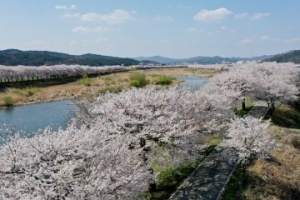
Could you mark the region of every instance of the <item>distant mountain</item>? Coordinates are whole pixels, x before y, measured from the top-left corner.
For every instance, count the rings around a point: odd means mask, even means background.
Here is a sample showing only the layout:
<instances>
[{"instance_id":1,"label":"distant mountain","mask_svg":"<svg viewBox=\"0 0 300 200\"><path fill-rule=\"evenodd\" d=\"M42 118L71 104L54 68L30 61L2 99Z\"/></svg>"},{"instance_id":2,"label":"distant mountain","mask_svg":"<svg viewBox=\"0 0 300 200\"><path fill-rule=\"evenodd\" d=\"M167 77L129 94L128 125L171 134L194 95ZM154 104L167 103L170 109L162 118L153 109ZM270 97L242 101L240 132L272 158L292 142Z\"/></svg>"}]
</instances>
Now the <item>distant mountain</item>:
<instances>
[{"instance_id":1,"label":"distant mountain","mask_svg":"<svg viewBox=\"0 0 300 200\"><path fill-rule=\"evenodd\" d=\"M272 61L280 63L281 62L293 62L297 64L300 64L300 50L292 50L294 51L290 51L285 53L274 55L273 57L263 60L266 61Z\"/></svg>"},{"instance_id":2,"label":"distant mountain","mask_svg":"<svg viewBox=\"0 0 300 200\"><path fill-rule=\"evenodd\" d=\"M211 64L228 63L233 63L239 61L260 61L271 57L272 56L263 55L265 56L253 57L246 58L236 57L222 57L218 56L210 57L201 56L189 58L181 59L168 58L159 56L147 57L138 57L133 59L135 59L141 61L146 61L144 60L156 62L163 64L171 64L190 63L207 64Z\"/></svg>"},{"instance_id":3,"label":"distant mountain","mask_svg":"<svg viewBox=\"0 0 300 200\"><path fill-rule=\"evenodd\" d=\"M142 61L152 61L158 63L164 64L171 63L178 61L180 59L166 58L168 57L154 56L152 57L140 57L134 58L135 60Z\"/></svg>"},{"instance_id":4,"label":"distant mountain","mask_svg":"<svg viewBox=\"0 0 300 200\"><path fill-rule=\"evenodd\" d=\"M0 65L14 66L19 65L31 66L54 65L64 64L69 65L75 64L82 65L94 66L117 65L122 65L126 66L139 64L139 62L133 59L129 58L123 58L107 56L98 55L94 54L72 55L61 53L46 51L23 51L15 49L10 49L6 50L0 51Z\"/></svg>"}]
</instances>

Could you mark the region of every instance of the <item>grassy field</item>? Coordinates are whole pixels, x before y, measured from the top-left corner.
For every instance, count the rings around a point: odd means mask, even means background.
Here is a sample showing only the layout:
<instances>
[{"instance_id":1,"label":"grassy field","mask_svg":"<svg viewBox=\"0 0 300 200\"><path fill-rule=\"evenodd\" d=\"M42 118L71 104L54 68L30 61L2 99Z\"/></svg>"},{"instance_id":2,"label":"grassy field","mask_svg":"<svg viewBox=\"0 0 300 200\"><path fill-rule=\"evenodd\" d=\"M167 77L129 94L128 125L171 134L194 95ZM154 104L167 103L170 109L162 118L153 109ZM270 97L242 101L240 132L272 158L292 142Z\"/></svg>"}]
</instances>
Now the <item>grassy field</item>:
<instances>
[{"instance_id":1,"label":"grassy field","mask_svg":"<svg viewBox=\"0 0 300 200\"><path fill-rule=\"evenodd\" d=\"M161 68L163 69L136 70L95 77L91 77L83 76L81 79L68 81L64 80L57 81L41 82L36 81L31 84L22 85L0 86L0 107L7 106L20 105L29 103L33 103L67 99L69 99L85 95L98 95L99 93L112 92L118 92L129 87L135 82L131 80L132 73L139 73L145 75L146 84L164 83L169 84L170 82L170 76L183 75L190 75L204 77L210 77L218 73L217 71L205 69L199 69L177 68L167 69ZM172 78L171 84L176 84L181 81L177 78Z\"/></svg>"}]
</instances>

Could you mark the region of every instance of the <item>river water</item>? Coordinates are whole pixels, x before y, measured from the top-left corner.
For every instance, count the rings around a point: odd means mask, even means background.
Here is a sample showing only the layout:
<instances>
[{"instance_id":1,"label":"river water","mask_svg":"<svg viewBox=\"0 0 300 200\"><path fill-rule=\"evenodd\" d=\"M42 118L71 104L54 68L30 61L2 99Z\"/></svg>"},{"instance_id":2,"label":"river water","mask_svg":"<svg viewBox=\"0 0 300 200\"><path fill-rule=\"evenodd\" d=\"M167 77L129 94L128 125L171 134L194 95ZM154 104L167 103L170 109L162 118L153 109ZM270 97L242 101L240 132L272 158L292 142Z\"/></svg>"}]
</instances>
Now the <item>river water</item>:
<instances>
[{"instance_id":1,"label":"river water","mask_svg":"<svg viewBox=\"0 0 300 200\"><path fill-rule=\"evenodd\" d=\"M76 105L73 104L71 100L65 100L61 101L32 104L0 109L0 128L6 123L16 131L21 130L25 133L36 133L39 129L43 129L49 125L53 130L57 130L60 127L65 128L70 120L73 116L74 111L76 111ZM207 82L208 78L202 78L191 76L178 76L185 81L180 83L179 87L187 87L191 90L196 90L200 88ZM4 132L2 129L2 135ZM1 129L0 130L1 135Z\"/></svg>"},{"instance_id":2,"label":"river water","mask_svg":"<svg viewBox=\"0 0 300 200\"><path fill-rule=\"evenodd\" d=\"M181 79L185 81L179 84L179 88L186 87L193 91L200 89L204 85L205 85L208 80L208 78L205 78L193 76L177 76Z\"/></svg>"},{"instance_id":3,"label":"river water","mask_svg":"<svg viewBox=\"0 0 300 200\"><path fill-rule=\"evenodd\" d=\"M73 111L77 109L75 105L73 104L71 100L64 100L62 101L58 101L42 103L32 104L22 106L18 106L0 109L0 128L7 128L12 129L17 131L20 130L24 131L24 133L31 133L36 132L40 129L44 129L45 127L50 126L53 130L57 130L60 127L65 128L73 115ZM4 124L9 125L4 127Z\"/></svg>"}]
</instances>

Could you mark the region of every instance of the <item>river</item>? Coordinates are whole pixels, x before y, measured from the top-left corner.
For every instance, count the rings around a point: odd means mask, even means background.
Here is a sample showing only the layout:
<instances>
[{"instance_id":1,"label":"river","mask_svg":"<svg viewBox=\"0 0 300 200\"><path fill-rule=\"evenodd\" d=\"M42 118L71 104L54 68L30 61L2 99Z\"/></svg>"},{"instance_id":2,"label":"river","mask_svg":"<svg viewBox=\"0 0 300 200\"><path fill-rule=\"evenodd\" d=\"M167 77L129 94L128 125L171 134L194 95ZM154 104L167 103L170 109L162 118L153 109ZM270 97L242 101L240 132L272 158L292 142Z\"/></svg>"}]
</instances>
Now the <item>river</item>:
<instances>
[{"instance_id":1,"label":"river","mask_svg":"<svg viewBox=\"0 0 300 200\"><path fill-rule=\"evenodd\" d=\"M77 109L71 100L64 100L62 101L58 101L42 103L32 104L21 106L17 106L8 108L4 108L0 109L0 129L5 124L7 124L16 131L21 130L25 133L32 133L36 132L40 129L44 129L45 127L50 126L53 130L57 130L60 127L65 129L73 114L76 109ZM193 76L178 76L185 81L180 83L179 87L187 87L192 90L195 90L200 88L205 84L208 79L206 78L201 78ZM2 135L4 132L2 129Z\"/></svg>"}]
</instances>

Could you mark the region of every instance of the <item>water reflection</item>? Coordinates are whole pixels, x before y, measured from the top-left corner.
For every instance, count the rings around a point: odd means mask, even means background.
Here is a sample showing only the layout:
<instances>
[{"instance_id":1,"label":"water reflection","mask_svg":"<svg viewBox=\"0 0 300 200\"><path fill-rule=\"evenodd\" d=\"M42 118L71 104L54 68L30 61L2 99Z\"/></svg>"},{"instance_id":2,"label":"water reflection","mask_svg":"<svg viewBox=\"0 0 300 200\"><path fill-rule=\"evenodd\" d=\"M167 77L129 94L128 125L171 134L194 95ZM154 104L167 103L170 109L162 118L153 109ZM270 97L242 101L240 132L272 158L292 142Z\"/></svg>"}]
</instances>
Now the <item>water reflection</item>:
<instances>
[{"instance_id":1,"label":"water reflection","mask_svg":"<svg viewBox=\"0 0 300 200\"><path fill-rule=\"evenodd\" d=\"M50 102L20 106L13 107L0 109L0 126L6 124L16 130L22 130L26 133L36 132L40 129L44 129L45 127L50 126L54 130L58 130L59 126L60 127L65 129L72 116L74 111L76 110L76 106L72 104L72 100L66 100L60 101Z\"/></svg>"},{"instance_id":2,"label":"water reflection","mask_svg":"<svg viewBox=\"0 0 300 200\"><path fill-rule=\"evenodd\" d=\"M209 78L205 78L194 76L178 76L179 78L184 80L185 81L179 84L179 88L187 87L188 88L192 91L198 90L199 89L205 85L207 83L208 79Z\"/></svg>"}]
</instances>

